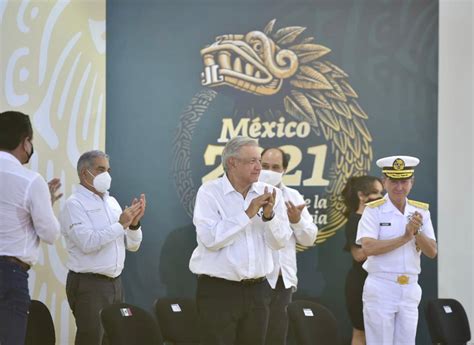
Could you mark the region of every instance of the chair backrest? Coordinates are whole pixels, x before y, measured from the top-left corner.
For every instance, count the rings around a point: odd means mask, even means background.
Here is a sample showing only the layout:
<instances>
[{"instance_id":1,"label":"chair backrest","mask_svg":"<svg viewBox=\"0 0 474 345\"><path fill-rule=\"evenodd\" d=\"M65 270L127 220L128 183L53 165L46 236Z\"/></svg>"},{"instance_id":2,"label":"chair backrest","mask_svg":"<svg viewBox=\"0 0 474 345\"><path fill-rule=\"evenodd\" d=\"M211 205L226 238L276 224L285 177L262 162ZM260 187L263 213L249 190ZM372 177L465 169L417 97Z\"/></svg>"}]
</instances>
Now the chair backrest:
<instances>
[{"instance_id":1,"label":"chair backrest","mask_svg":"<svg viewBox=\"0 0 474 345\"><path fill-rule=\"evenodd\" d=\"M471 338L469 323L466 313L462 305L456 299L435 299L427 302L425 309L425 313L431 338L434 344L454 344L458 345L467 343Z\"/></svg>"},{"instance_id":2,"label":"chair backrest","mask_svg":"<svg viewBox=\"0 0 474 345\"><path fill-rule=\"evenodd\" d=\"M136 306L125 303L117 303L108 306L101 310L100 315L102 324L110 344L117 345L163 345L162 339L159 327L153 317L146 311Z\"/></svg>"},{"instance_id":3,"label":"chair backrest","mask_svg":"<svg viewBox=\"0 0 474 345\"><path fill-rule=\"evenodd\" d=\"M288 304L288 316L296 338L298 345L334 345L339 344L339 339L337 326L337 322L333 314L325 307L315 302L302 300L298 300Z\"/></svg>"},{"instance_id":4,"label":"chair backrest","mask_svg":"<svg viewBox=\"0 0 474 345\"><path fill-rule=\"evenodd\" d=\"M164 341L172 343L176 345L190 345L199 344L198 315L195 300L186 298L161 298L156 300L154 304L156 316L163 336Z\"/></svg>"},{"instance_id":5,"label":"chair backrest","mask_svg":"<svg viewBox=\"0 0 474 345\"><path fill-rule=\"evenodd\" d=\"M29 311L27 324L27 328L25 340L25 345L54 345L56 341L55 336L55 332L53 320L49 310L47 306L40 301L36 300L31 300Z\"/></svg>"}]
</instances>

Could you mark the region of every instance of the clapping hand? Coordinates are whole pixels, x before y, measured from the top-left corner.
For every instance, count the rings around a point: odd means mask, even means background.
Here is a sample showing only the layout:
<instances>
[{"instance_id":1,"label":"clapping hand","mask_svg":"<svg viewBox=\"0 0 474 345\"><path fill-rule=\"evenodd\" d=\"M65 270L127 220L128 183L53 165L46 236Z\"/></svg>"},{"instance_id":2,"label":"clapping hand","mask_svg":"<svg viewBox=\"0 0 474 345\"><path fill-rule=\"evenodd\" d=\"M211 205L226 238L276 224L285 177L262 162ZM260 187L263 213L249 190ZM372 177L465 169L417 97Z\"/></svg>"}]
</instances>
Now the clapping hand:
<instances>
[{"instance_id":1,"label":"clapping hand","mask_svg":"<svg viewBox=\"0 0 474 345\"><path fill-rule=\"evenodd\" d=\"M140 211L135 217L132 221L131 224L133 226L137 226L144 215L146 207L146 201L145 194L141 194L140 197L140 199L134 198L132 202L132 206L138 204L140 207Z\"/></svg>"},{"instance_id":2,"label":"clapping hand","mask_svg":"<svg viewBox=\"0 0 474 345\"><path fill-rule=\"evenodd\" d=\"M306 204L296 205L295 205L290 201L286 202L285 203L287 208L287 212L290 223L295 224L299 222L301 218L301 214L303 210L306 206Z\"/></svg>"},{"instance_id":3,"label":"clapping hand","mask_svg":"<svg viewBox=\"0 0 474 345\"><path fill-rule=\"evenodd\" d=\"M274 188L272 193L269 192L266 186L263 194L253 199L245 212L249 218L253 218L258 212L263 207L263 213L264 217L269 219L272 218L276 194L276 190Z\"/></svg>"},{"instance_id":4,"label":"clapping hand","mask_svg":"<svg viewBox=\"0 0 474 345\"><path fill-rule=\"evenodd\" d=\"M276 197L276 191L274 187L272 193L268 192L268 190L266 186L264 190L264 195L268 194L267 202L263 205L263 214L264 218L269 219L273 218L273 208L275 203Z\"/></svg>"},{"instance_id":5,"label":"clapping hand","mask_svg":"<svg viewBox=\"0 0 474 345\"><path fill-rule=\"evenodd\" d=\"M419 212L415 211L414 213L409 216L409 221L406 226L406 230L405 234L411 238L418 233L419 229L421 228L423 224L423 220L422 216Z\"/></svg>"},{"instance_id":6,"label":"clapping hand","mask_svg":"<svg viewBox=\"0 0 474 345\"><path fill-rule=\"evenodd\" d=\"M61 183L59 178L54 178L48 182L48 186L51 198L51 203L53 206L55 202L63 196L63 193L61 193L57 194L57 192L61 186Z\"/></svg>"},{"instance_id":7,"label":"clapping hand","mask_svg":"<svg viewBox=\"0 0 474 345\"><path fill-rule=\"evenodd\" d=\"M141 212L141 205L140 203L136 203L129 207L126 207L122 213L119 218L119 223L124 227L122 228L126 229L131 225L133 221Z\"/></svg>"}]
</instances>

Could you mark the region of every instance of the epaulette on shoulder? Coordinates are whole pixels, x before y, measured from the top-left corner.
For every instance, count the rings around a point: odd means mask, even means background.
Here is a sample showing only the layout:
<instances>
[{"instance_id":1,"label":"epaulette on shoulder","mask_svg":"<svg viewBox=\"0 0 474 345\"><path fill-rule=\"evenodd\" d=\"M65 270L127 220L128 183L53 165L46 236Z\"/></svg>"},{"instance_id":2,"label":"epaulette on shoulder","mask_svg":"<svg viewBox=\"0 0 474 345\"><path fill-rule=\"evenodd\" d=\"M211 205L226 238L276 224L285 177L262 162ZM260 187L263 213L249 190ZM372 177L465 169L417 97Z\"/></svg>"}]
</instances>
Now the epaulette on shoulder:
<instances>
[{"instance_id":1,"label":"epaulette on shoulder","mask_svg":"<svg viewBox=\"0 0 474 345\"><path fill-rule=\"evenodd\" d=\"M374 208L378 207L382 205L386 202L386 199L384 198L382 198L365 204L367 207Z\"/></svg>"},{"instance_id":2,"label":"epaulette on shoulder","mask_svg":"<svg viewBox=\"0 0 474 345\"><path fill-rule=\"evenodd\" d=\"M429 204L427 203L422 202L413 200L408 200L408 203L413 206L424 210L428 210L429 208Z\"/></svg>"}]
</instances>

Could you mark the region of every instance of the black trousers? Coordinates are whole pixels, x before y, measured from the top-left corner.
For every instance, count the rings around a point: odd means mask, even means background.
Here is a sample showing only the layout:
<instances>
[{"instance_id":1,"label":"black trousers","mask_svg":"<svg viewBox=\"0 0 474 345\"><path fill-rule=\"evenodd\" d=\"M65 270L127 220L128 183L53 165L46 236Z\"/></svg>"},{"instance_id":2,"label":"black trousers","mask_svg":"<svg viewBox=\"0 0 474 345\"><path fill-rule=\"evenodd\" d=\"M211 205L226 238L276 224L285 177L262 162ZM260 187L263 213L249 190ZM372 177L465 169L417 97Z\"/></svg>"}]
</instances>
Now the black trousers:
<instances>
[{"instance_id":1,"label":"black trousers","mask_svg":"<svg viewBox=\"0 0 474 345\"><path fill-rule=\"evenodd\" d=\"M67 278L66 287L66 292L69 304L75 318L77 329L75 340L75 345L101 345L104 333L100 319L100 310L111 304L116 303L123 302L123 292L121 278L109 279L89 274L74 273L70 271Z\"/></svg>"},{"instance_id":2,"label":"black trousers","mask_svg":"<svg viewBox=\"0 0 474 345\"><path fill-rule=\"evenodd\" d=\"M199 322L201 345L264 345L269 316L270 292L269 286L266 280L253 284L245 284L201 275L198 279L196 300L199 316Z\"/></svg>"},{"instance_id":3,"label":"black trousers","mask_svg":"<svg viewBox=\"0 0 474 345\"><path fill-rule=\"evenodd\" d=\"M266 338L266 345L286 345L287 341L288 327L288 319L287 308L292 299L293 287L286 289L282 277L280 276L277 282L275 289L272 289L271 294L270 315L268 328Z\"/></svg>"}]
</instances>

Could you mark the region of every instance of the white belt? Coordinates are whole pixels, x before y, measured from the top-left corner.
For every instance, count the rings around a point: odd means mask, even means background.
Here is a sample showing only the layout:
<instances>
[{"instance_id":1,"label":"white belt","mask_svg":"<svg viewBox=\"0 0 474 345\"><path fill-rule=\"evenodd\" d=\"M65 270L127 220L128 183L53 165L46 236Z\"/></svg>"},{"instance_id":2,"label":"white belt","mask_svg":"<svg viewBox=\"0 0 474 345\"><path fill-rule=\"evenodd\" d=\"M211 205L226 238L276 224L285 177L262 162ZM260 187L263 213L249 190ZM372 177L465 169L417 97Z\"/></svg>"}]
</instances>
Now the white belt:
<instances>
[{"instance_id":1,"label":"white belt","mask_svg":"<svg viewBox=\"0 0 474 345\"><path fill-rule=\"evenodd\" d=\"M369 276L371 276L391 281L399 284L402 285L412 284L417 283L418 279L418 275L410 274L387 273L384 272L377 272L373 273L369 273Z\"/></svg>"}]
</instances>

